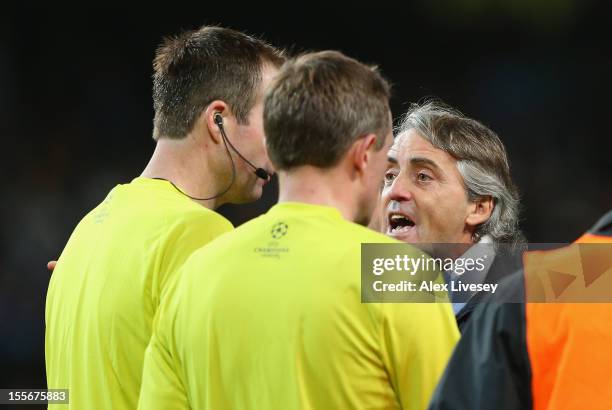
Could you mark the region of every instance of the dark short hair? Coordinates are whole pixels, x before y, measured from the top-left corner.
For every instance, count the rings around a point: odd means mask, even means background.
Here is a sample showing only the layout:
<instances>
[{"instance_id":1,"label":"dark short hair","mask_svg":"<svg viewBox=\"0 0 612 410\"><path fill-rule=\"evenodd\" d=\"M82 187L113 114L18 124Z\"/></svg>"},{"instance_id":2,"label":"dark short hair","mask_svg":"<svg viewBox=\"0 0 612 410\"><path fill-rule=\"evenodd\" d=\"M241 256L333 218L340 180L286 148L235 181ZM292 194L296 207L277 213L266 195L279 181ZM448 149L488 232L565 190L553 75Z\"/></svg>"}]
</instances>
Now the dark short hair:
<instances>
[{"instance_id":1,"label":"dark short hair","mask_svg":"<svg viewBox=\"0 0 612 410\"><path fill-rule=\"evenodd\" d=\"M375 148L381 149L392 126L389 106L390 86L375 67L369 67L334 50L304 54L285 63L267 92L264 104L264 126L269 157L277 170L285 170L304 165L328 168L336 164L354 141L370 133L379 135Z\"/></svg>"},{"instance_id":2,"label":"dark short hair","mask_svg":"<svg viewBox=\"0 0 612 410\"><path fill-rule=\"evenodd\" d=\"M234 30L213 26L204 26L197 30L185 32L177 36L166 39L158 48L154 59L153 96L155 114L153 139L165 138L182 139L192 130L198 116L213 100L222 100L229 105L238 122L243 124L247 123L249 113L255 102L262 75L262 68L264 64L279 66L285 61L283 52L260 40Z\"/></svg>"}]
</instances>

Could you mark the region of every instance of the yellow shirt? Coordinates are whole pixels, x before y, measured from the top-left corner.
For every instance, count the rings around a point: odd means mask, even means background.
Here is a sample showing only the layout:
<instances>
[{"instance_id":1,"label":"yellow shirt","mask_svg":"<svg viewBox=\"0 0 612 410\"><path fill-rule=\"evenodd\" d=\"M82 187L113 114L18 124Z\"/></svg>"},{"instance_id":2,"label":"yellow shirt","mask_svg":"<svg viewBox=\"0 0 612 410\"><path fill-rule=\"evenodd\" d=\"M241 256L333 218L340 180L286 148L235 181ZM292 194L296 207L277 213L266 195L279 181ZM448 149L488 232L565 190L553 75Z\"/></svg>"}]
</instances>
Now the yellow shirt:
<instances>
[{"instance_id":1,"label":"yellow shirt","mask_svg":"<svg viewBox=\"0 0 612 410\"><path fill-rule=\"evenodd\" d=\"M161 294L169 281L192 252L220 235L232 229L231 223L218 214L186 198L166 181L137 177L129 184L119 185L111 191L103 202L82 219L71 236L52 275L47 295L46 312L46 359L48 388L68 388L71 408L80 409L136 409L140 388L144 352L151 336L152 322L158 307ZM64 404L56 408L67 408Z\"/></svg>"},{"instance_id":2,"label":"yellow shirt","mask_svg":"<svg viewBox=\"0 0 612 410\"><path fill-rule=\"evenodd\" d=\"M459 336L453 313L448 303L378 304L361 303L360 282L360 243L398 243L389 238L343 219L337 209L297 203L282 203L274 207L265 215L245 224L193 254L182 268L181 279L163 298L153 335L146 352L139 409L342 409L357 408L380 409L424 409ZM421 254L414 247L414 257Z\"/></svg>"}]
</instances>

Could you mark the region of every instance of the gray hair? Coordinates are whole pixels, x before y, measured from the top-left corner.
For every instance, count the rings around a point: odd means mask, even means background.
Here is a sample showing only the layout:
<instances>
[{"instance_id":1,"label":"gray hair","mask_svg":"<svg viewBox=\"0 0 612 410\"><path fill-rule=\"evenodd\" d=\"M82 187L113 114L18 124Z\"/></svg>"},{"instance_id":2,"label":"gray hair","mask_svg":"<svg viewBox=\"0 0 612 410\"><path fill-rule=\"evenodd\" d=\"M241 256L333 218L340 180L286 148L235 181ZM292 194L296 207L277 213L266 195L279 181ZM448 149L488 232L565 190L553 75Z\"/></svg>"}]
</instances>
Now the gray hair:
<instances>
[{"instance_id":1,"label":"gray hair","mask_svg":"<svg viewBox=\"0 0 612 410\"><path fill-rule=\"evenodd\" d=\"M494 207L490 217L487 221L477 226L471 239L476 242L485 235L489 235L495 244L505 243L515 246L522 246L526 240L519 228L519 198L518 191L511 179L509 165L505 148L499 137L492 130L475 120L467 117L457 110L436 101L428 101L422 104L413 104L404 116L400 124L395 130L397 135L413 129L434 146L446 152L456 159L458 169L463 178L468 200L473 201L489 196L493 198Z\"/></svg>"}]
</instances>

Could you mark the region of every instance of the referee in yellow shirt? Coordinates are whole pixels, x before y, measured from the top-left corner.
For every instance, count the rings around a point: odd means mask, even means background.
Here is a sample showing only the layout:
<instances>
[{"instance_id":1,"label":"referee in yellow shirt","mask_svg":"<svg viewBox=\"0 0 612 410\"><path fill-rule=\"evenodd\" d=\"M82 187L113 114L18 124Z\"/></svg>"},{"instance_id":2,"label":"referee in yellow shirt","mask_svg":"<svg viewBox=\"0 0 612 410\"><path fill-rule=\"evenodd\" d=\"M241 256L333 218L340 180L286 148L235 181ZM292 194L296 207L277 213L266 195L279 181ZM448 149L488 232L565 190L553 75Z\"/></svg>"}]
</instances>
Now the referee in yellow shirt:
<instances>
[{"instance_id":1,"label":"referee in yellow shirt","mask_svg":"<svg viewBox=\"0 0 612 410\"><path fill-rule=\"evenodd\" d=\"M442 303L388 304L364 304L360 302L360 251L362 242L397 243L365 227L376 204L392 138L388 85L377 71L339 53L330 51L304 55L285 64L266 95L264 120L269 156L279 173L280 202L266 214L247 223L194 253L182 268L180 281L173 285L162 301L154 332L146 352L139 410L165 409L424 409L459 335L450 306ZM415 247L413 258L421 254Z\"/></svg>"},{"instance_id":2,"label":"referee in yellow shirt","mask_svg":"<svg viewBox=\"0 0 612 410\"><path fill-rule=\"evenodd\" d=\"M167 40L157 51L154 62L154 134L156 149L144 172L130 183L116 186L97 207L82 219L71 236L52 275L47 296L46 313L46 360L48 389L69 389L70 407L76 409L133 409L137 407L145 349L150 339L153 320L162 294L190 253L233 228L231 223L214 211L220 204L248 202L259 199L270 168L263 141L263 92L284 60L282 53L265 43L239 32L217 27L204 27Z\"/></svg>"}]
</instances>

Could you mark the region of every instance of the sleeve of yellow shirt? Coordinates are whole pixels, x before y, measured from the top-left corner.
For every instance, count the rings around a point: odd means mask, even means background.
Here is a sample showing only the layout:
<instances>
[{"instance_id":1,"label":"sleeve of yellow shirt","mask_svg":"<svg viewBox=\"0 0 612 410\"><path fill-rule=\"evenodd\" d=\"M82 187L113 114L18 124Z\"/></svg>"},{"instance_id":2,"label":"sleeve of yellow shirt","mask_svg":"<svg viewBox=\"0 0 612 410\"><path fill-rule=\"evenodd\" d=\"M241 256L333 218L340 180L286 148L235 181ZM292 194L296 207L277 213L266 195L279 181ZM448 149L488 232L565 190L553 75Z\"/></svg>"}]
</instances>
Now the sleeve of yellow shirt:
<instances>
[{"instance_id":1,"label":"sleeve of yellow shirt","mask_svg":"<svg viewBox=\"0 0 612 410\"><path fill-rule=\"evenodd\" d=\"M148 347L145 352L142 381L138 409L154 410L173 409L190 409L184 387L177 372L177 367L169 348L167 330L173 328L168 325L171 313L177 307L172 302L172 297L179 285L178 281L173 281L166 291L162 305L155 316L156 322Z\"/></svg>"},{"instance_id":2,"label":"sleeve of yellow shirt","mask_svg":"<svg viewBox=\"0 0 612 410\"><path fill-rule=\"evenodd\" d=\"M152 337L148 347L145 352L145 356L141 389L138 409L148 410L183 409L189 409L189 405L187 399L185 391L172 363L172 357L166 348L160 340L161 335L155 331Z\"/></svg>"},{"instance_id":3,"label":"sleeve of yellow shirt","mask_svg":"<svg viewBox=\"0 0 612 410\"><path fill-rule=\"evenodd\" d=\"M153 296L154 304L160 307L153 319L153 333L145 354L139 408L144 409L188 409L189 407L183 386L176 371L171 354L168 350L164 332L167 330L167 326L157 325L158 320L166 324L166 316L172 308L171 301L171 295L179 284L181 267L195 251L233 228L230 222L219 215L211 214L202 217L201 213L187 214L184 218L171 228L172 232L161 256L159 274L153 287Z\"/></svg>"},{"instance_id":4,"label":"sleeve of yellow shirt","mask_svg":"<svg viewBox=\"0 0 612 410\"><path fill-rule=\"evenodd\" d=\"M224 233L231 231L233 227L230 222L221 216L212 212L203 215L199 212L188 213L171 228L171 232L160 256L160 262L159 277L154 279L156 282L152 288L154 305L159 306L160 301L163 297L163 293L170 283L175 279L180 268L192 253Z\"/></svg>"},{"instance_id":5,"label":"sleeve of yellow shirt","mask_svg":"<svg viewBox=\"0 0 612 410\"><path fill-rule=\"evenodd\" d=\"M381 343L383 359L388 371L392 386L403 409L425 409L459 338L459 334L453 313L448 303L390 303L381 305Z\"/></svg>"}]
</instances>

